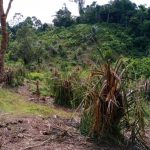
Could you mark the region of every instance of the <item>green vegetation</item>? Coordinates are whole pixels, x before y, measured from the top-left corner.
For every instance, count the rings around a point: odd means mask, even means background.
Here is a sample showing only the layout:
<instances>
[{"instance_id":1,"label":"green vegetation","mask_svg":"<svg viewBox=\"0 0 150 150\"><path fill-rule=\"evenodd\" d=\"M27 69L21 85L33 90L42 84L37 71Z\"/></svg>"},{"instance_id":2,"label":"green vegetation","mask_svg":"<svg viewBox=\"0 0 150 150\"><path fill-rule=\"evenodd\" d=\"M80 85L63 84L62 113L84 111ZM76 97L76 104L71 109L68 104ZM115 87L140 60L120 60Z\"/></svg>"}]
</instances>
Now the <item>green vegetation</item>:
<instances>
[{"instance_id":1,"label":"green vegetation","mask_svg":"<svg viewBox=\"0 0 150 150\"><path fill-rule=\"evenodd\" d=\"M35 70L38 72L41 70L46 72L54 69L52 68L56 68L62 71L71 71L74 66L80 66L86 69L93 63L100 61L99 53L97 47L102 51L104 56L108 59L110 59L113 61L120 56L124 57L128 60L128 64L133 67L132 72L135 70L138 78L141 74L147 77L149 76L149 67L150 63L149 61L150 59L147 54L145 57L145 51L140 57L138 53L140 53L134 45L134 37L129 34L128 30L117 24L113 24L99 23L94 25L87 24L83 24L73 25L67 28L61 28L49 27L46 32L37 31L32 27L29 28L33 30L34 34L28 34L20 36L16 33L16 38L11 40L9 46L6 56L6 62L10 62L12 63L17 61L22 62L22 65L25 65L26 68L32 71ZM24 33L24 31L20 31L23 27L19 27L21 28L18 32ZM18 47L21 43L23 48L24 46L24 51L22 47ZM22 39L24 42L20 41L21 37L26 39ZM26 47L30 47L28 51L26 48ZM31 58L27 61L26 58ZM31 56L30 57L28 52L29 51ZM25 41L28 40L29 44Z\"/></svg>"},{"instance_id":2,"label":"green vegetation","mask_svg":"<svg viewBox=\"0 0 150 150\"><path fill-rule=\"evenodd\" d=\"M103 137L105 138L118 139L122 140L123 131L127 129L130 130L132 142L140 138L144 130L144 125L149 123L149 117L150 113L149 108L150 77L150 9L142 5L138 6L129 0L115 0L101 6L93 2L91 5L84 7L84 0L73 0L79 4L79 12L80 16L76 17L72 17L70 12L66 6L58 11L53 21L55 25L43 24L35 17L28 17L23 21L13 26L7 25L10 36L8 48L5 55L6 85L17 88L20 85L26 85L32 93L39 98L54 97L54 103L58 105L72 108L83 109L80 128L81 133L95 137L98 139ZM10 90L0 89L0 111L17 114L27 114L48 116L54 114L59 114L63 116L69 115L68 113L46 106L26 101L24 97L17 94ZM119 61L115 63L120 57L123 63ZM22 14L16 14L16 16Z\"/></svg>"},{"instance_id":3,"label":"green vegetation","mask_svg":"<svg viewBox=\"0 0 150 150\"><path fill-rule=\"evenodd\" d=\"M49 84L53 85L51 87L53 90L53 94L55 98L54 101L57 104L63 106L71 107L72 108L76 108L82 101L85 93L86 85L85 79L87 78L87 74L85 77L85 72L82 72L81 68L77 68L79 67L75 68L68 75L67 73L63 74L61 74L57 72L54 73L52 77L52 82Z\"/></svg>"},{"instance_id":4,"label":"green vegetation","mask_svg":"<svg viewBox=\"0 0 150 150\"><path fill-rule=\"evenodd\" d=\"M59 110L50 107L48 106L43 106L39 104L36 104L32 102L27 101L26 98L18 94L13 91L6 89L0 89L0 110L2 114L4 113L8 113L16 115L40 115L44 116L59 115L66 117L70 117L68 116L72 115L62 110L58 109Z\"/></svg>"}]
</instances>

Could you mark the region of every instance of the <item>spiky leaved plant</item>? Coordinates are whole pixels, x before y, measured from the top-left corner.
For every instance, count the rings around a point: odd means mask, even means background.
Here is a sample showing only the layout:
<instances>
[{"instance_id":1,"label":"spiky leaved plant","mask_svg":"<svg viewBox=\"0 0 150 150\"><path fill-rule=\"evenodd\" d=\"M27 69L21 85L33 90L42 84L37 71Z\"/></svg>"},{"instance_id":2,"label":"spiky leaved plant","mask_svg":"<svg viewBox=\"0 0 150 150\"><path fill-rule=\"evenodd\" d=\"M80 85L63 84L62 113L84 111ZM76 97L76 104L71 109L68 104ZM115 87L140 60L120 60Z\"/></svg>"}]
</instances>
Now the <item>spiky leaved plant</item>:
<instances>
[{"instance_id":1,"label":"spiky leaved plant","mask_svg":"<svg viewBox=\"0 0 150 150\"><path fill-rule=\"evenodd\" d=\"M70 107L71 105L71 101L73 98L72 86L70 77L68 76L64 77L59 73L56 71L54 71L53 76L53 88L54 98L55 96L54 101L54 103L62 106L66 106Z\"/></svg>"},{"instance_id":2,"label":"spiky leaved plant","mask_svg":"<svg viewBox=\"0 0 150 150\"><path fill-rule=\"evenodd\" d=\"M119 125L122 130L122 134L123 132L125 136L127 141L127 147L129 143L130 144L134 145L133 144L140 149L145 149L145 150L149 149L146 143L144 138L145 136L145 124L146 126L145 120L147 120L147 117L148 115L144 109L145 99L144 100L145 96L143 94L143 88L145 88L145 85L139 81L137 80L131 85L130 90L128 88L128 93L127 91L125 97L126 103L125 108L125 112L124 116L120 122L120 124ZM125 135L129 134L128 135L128 136ZM131 89L132 87L132 91Z\"/></svg>"},{"instance_id":3,"label":"spiky leaved plant","mask_svg":"<svg viewBox=\"0 0 150 150\"><path fill-rule=\"evenodd\" d=\"M5 84L8 86L15 87L23 84L25 75L25 68L20 64L16 64L13 66L9 66L5 67Z\"/></svg>"},{"instance_id":4,"label":"spiky leaved plant","mask_svg":"<svg viewBox=\"0 0 150 150\"><path fill-rule=\"evenodd\" d=\"M110 62L107 62L91 73L90 79L93 85L94 85L88 92L85 99L85 113L90 111L92 113L93 119L90 126L91 131L90 132L94 135L102 135L113 132L113 128L118 126L119 122L122 117L124 113L123 91L122 88L122 77L124 70L122 72L120 69L123 63L119 62L118 62L114 69L111 67ZM81 123L82 125L82 120Z\"/></svg>"},{"instance_id":5,"label":"spiky leaved plant","mask_svg":"<svg viewBox=\"0 0 150 150\"><path fill-rule=\"evenodd\" d=\"M61 74L55 71L53 74L53 79L52 77L53 83L52 82L53 87L53 91L55 99L54 100L55 104L57 104L63 106L73 107L74 108L78 106L82 100L82 99L84 95L85 88L83 87L85 80L83 80L80 78L80 74L82 70L81 68L77 67L76 67L69 73L70 72L63 74L62 72Z\"/></svg>"},{"instance_id":6,"label":"spiky leaved plant","mask_svg":"<svg viewBox=\"0 0 150 150\"><path fill-rule=\"evenodd\" d=\"M143 111L140 97L140 93L137 89L139 87L133 87L136 88L128 93L126 81L124 77L125 69L123 62L120 59L113 68L109 61L106 61L92 72L89 78L89 87L84 100L83 101L83 105L84 109L83 114L81 120L81 124L80 128L82 133L85 132L93 136L100 137L115 137L115 139L122 137L121 130L124 131L128 129L132 138L133 139L141 136L141 133L144 133L144 115Z\"/></svg>"}]
</instances>

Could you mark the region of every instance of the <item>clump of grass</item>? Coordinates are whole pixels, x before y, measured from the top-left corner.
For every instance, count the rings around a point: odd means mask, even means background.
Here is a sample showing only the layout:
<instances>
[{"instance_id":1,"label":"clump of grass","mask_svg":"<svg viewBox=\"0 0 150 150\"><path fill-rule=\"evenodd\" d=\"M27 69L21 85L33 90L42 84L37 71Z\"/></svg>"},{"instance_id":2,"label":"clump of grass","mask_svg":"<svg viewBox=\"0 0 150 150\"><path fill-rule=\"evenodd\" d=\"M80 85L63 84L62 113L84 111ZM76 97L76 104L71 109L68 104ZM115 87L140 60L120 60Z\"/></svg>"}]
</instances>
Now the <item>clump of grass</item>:
<instances>
[{"instance_id":1,"label":"clump of grass","mask_svg":"<svg viewBox=\"0 0 150 150\"><path fill-rule=\"evenodd\" d=\"M25 75L25 69L23 65L18 64L14 64L14 66L7 66L5 70L6 70L5 73L6 74L5 77L5 82L7 86L15 87L19 85L22 85L24 81Z\"/></svg>"},{"instance_id":2,"label":"clump of grass","mask_svg":"<svg viewBox=\"0 0 150 150\"><path fill-rule=\"evenodd\" d=\"M81 68L75 67L71 72L71 73L66 74L61 74L55 71L52 78L53 82L52 84L53 86L53 91L55 99L54 100L55 103L62 106L73 107L75 108L76 107L81 103L84 93L84 86L85 80L84 80L80 78L80 74Z\"/></svg>"},{"instance_id":3,"label":"clump of grass","mask_svg":"<svg viewBox=\"0 0 150 150\"><path fill-rule=\"evenodd\" d=\"M55 103L62 106L66 106L71 107L71 101L73 98L73 94L71 80L68 78L64 79L60 78L59 80L58 78L56 82L55 80L55 88L54 86L55 92Z\"/></svg>"}]
</instances>

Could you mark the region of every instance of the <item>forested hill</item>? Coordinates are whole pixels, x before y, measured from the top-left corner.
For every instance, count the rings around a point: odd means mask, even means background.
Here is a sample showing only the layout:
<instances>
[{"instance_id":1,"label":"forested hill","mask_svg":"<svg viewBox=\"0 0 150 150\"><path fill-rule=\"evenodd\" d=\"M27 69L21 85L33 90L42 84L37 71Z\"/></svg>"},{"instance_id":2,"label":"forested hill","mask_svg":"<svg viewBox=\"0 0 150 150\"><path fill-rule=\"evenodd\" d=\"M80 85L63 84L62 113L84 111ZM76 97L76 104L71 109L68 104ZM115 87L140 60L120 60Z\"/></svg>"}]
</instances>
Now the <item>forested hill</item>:
<instances>
[{"instance_id":1,"label":"forested hill","mask_svg":"<svg viewBox=\"0 0 150 150\"><path fill-rule=\"evenodd\" d=\"M38 31L33 28L25 27L18 29L17 33L14 38L12 34L9 36L12 36L10 40L9 46L6 57L6 62L10 63L18 61L24 64L29 68L35 68L40 64L48 64L48 65L60 68L72 68L72 66L78 65L85 66L91 63L95 62L100 59L99 49L103 52L104 56L112 60L116 60L119 56L123 56L124 58L128 58L135 66L139 75L139 76L144 73L147 76L149 76L150 70L149 71L150 60L148 56L145 52L139 45L144 44L140 42L135 43L135 38L132 37L125 28L116 24L112 24L100 23L92 25L88 24L81 24L73 25L67 28L63 27L49 27L44 31Z\"/></svg>"},{"instance_id":2,"label":"forested hill","mask_svg":"<svg viewBox=\"0 0 150 150\"><path fill-rule=\"evenodd\" d=\"M130 1L128 0L116 0L104 5L100 6L94 2L91 5L84 7L84 5L80 6L80 17L73 17L67 7L65 6L57 12L55 17L53 21L55 25L43 24L35 17L28 17L23 21L13 26L8 26L9 31L10 35L9 45L6 57L6 61L8 64L17 61L21 62L30 69L35 67L40 64L44 64L61 68L70 68L73 66L78 65L85 66L98 61L100 56L99 51L103 53L104 57L111 60L116 60L120 56L121 56L128 60L137 71L139 75L143 74L148 77L150 72L149 68L150 62L150 57L149 59L150 51L150 9L142 5L138 6ZM21 14L16 14L16 19Z\"/></svg>"}]
</instances>

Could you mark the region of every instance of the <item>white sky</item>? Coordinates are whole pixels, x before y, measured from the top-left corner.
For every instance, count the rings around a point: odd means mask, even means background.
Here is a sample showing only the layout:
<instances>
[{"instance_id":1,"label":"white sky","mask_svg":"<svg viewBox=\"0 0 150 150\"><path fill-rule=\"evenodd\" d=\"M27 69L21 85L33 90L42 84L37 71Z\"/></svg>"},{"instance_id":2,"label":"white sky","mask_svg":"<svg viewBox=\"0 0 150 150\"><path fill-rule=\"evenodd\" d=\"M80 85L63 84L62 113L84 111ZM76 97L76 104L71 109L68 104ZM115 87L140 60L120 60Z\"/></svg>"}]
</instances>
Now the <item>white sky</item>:
<instances>
[{"instance_id":1,"label":"white sky","mask_svg":"<svg viewBox=\"0 0 150 150\"><path fill-rule=\"evenodd\" d=\"M11 9L8 17L8 21L12 20L13 17L15 13L21 13L24 17L25 18L28 16L35 16L39 19L44 23L45 22L49 23L52 22L53 17L57 11L61 8L65 2L68 8L72 13L72 15L78 15L78 6L76 3L70 2L72 0L14 0L12 4L12 8ZM146 4L147 8L148 7L150 6L150 0L131 0L131 1L136 3L137 5L142 4ZM103 4L108 3L109 0L95 0L99 4ZM5 9L7 7L9 0L4 0ZM94 0L86 0L86 5L89 4L91 4Z\"/></svg>"}]
</instances>

